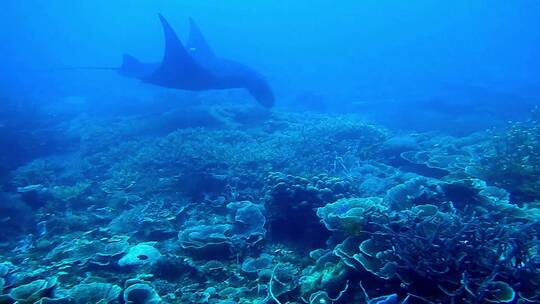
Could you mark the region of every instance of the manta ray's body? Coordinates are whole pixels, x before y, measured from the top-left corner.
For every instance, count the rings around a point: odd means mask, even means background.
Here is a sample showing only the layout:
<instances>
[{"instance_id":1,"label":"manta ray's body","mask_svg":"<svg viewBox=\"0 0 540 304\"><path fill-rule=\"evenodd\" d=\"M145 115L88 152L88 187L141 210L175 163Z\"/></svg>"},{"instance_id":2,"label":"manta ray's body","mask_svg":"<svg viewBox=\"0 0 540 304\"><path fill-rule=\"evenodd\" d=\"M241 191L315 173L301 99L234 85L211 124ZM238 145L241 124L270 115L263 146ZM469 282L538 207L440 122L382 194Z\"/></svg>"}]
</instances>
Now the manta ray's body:
<instances>
[{"instance_id":1,"label":"manta ray's body","mask_svg":"<svg viewBox=\"0 0 540 304\"><path fill-rule=\"evenodd\" d=\"M165 37L165 53L161 63L143 63L131 56L125 54L123 64L118 70L121 75L137 78L145 82L164 87L195 91L228 89L237 88L244 88L262 105L270 108L275 100L271 89L264 77L252 69L238 62L217 57L207 43L201 32L192 20L190 20L190 35L188 43L184 46L169 23L159 14Z\"/></svg>"}]
</instances>

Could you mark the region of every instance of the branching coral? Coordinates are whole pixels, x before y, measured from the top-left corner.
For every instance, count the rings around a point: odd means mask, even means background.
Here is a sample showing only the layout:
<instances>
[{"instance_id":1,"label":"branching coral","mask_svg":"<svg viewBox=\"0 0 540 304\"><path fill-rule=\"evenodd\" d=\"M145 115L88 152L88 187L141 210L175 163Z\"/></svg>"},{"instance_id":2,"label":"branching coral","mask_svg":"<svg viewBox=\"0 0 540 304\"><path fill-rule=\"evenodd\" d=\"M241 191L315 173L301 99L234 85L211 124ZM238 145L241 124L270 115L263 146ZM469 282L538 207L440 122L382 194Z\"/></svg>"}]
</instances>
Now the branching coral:
<instances>
[{"instance_id":1,"label":"branching coral","mask_svg":"<svg viewBox=\"0 0 540 304\"><path fill-rule=\"evenodd\" d=\"M498 132L492 131L492 136L493 140L490 144L490 148L489 153L484 154L476 164L468 170L491 183L509 190L518 202L531 202L540 200L540 154L540 111L538 108L534 113L533 119L525 122L510 122L507 128L504 132Z\"/></svg>"},{"instance_id":2,"label":"branching coral","mask_svg":"<svg viewBox=\"0 0 540 304\"><path fill-rule=\"evenodd\" d=\"M444 192L444 184L434 187L440 193L431 196L433 204L405 205L395 209L391 203L384 210L379 207L364 208L353 199L349 205L343 204L348 200L340 201L318 209L318 214L328 226L349 236L344 242L336 247L334 251L346 264L358 270L363 270L385 280L399 280L412 293L422 296L437 294L439 298L445 297L464 303L474 303L507 299L514 290L528 291L535 288L538 271L533 269L537 263L537 252L531 252L540 229L536 219L519 219L515 217L517 208L506 202L483 196L491 192L466 189L476 184L465 184L460 185L462 192L470 195L461 197ZM355 216L362 230L352 233L349 227ZM453 202L445 200L450 197L458 201Z\"/></svg>"}]
</instances>

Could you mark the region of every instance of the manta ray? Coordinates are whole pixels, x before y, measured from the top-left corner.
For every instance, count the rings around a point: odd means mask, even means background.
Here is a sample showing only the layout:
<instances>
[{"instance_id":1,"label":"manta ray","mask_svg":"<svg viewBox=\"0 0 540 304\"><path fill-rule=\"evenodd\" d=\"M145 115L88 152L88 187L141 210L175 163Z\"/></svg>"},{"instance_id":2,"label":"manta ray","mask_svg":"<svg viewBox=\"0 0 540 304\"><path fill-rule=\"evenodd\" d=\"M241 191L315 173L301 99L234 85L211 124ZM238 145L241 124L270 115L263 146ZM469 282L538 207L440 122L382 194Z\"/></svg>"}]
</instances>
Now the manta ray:
<instances>
[{"instance_id":1,"label":"manta ray","mask_svg":"<svg viewBox=\"0 0 540 304\"><path fill-rule=\"evenodd\" d=\"M189 38L185 46L166 19L159 13L159 17L163 29L165 40L165 47L163 59L160 63L145 63L128 54L124 54L122 65L118 68L114 68L121 75L138 79L146 83L162 87L193 91L218 90L241 88L245 89L264 107L272 107L275 99L271 88L263 76L253 69L241 63L231 60L218 57L207 42L199 28L191 18L189 19L190 27Z\"/></svg>"}]
</instances>

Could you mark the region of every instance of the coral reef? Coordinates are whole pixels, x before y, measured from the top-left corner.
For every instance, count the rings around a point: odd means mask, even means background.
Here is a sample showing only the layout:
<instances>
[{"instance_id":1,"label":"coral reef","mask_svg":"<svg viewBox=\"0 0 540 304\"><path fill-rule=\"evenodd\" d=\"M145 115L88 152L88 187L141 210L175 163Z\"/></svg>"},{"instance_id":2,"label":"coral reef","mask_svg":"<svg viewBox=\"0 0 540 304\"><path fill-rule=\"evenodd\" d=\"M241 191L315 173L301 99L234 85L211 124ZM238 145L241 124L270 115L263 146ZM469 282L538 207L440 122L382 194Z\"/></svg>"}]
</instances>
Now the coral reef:
<instances>
[{"instance_id":1,"label":"coral reef","mask_svg":"<svg viewBox=\"0 0 540 304\"><path fill-rule=\"evenodd\" d=\"M204 303L217 304L278 303L334 304L357 303L532 303L540 301L540 211L538 207L539 148L537 120L513 124L502 134L492 130L461 137L452 137L433 133L405 134L365 123L359 116L343 115L252 111L242 106L210 106L198 103L194 108L163 114L163 124L155 117L125 117L110 121L81 117L62 123L63 136L74 152L35 159L12 170L10 182L2 185L0 196L0 303ZM196 113L196 117L175 123L180 113Z\"/></svg>"}]
</instances>

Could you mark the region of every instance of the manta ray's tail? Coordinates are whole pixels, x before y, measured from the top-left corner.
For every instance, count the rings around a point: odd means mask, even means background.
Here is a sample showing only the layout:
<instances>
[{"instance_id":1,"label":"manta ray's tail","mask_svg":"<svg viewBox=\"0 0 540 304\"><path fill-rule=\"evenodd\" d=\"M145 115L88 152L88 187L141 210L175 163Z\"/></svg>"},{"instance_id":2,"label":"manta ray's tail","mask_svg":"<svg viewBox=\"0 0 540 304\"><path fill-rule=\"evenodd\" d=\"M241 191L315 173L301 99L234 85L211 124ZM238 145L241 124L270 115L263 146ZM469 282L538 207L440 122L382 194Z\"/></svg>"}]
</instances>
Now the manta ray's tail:
<instances>
[{"instance_id":1,"label":"manta ray's tail","mask_svg":"<svg viewBox=\"0 0 540 304\"><path fill-rule=\"evenodd\" d=\"M140 78L146 75L150 72L148 64L143 63L134 57L128 54L124 54L122 63L120 67L102 66L82 66L72 67L56 68L52 70L57 71L66 71L89 70L103 70L116 71L123 76L136 78Z\"/></svg>"},{"instance_id":2,"label":"manta ray's tail","mask_svg":"<svg viewBox=\"0 0 540 304\"><path fill-rule=\"evenodd\" d=\"M117 67L96 66L95 66L78 66L74 67L69 67L55 68L40 70L36 70L40 72L63 71L68 71L87 70L110 70L117 71L121 69Z\"/></svg>"}]
</instances>

